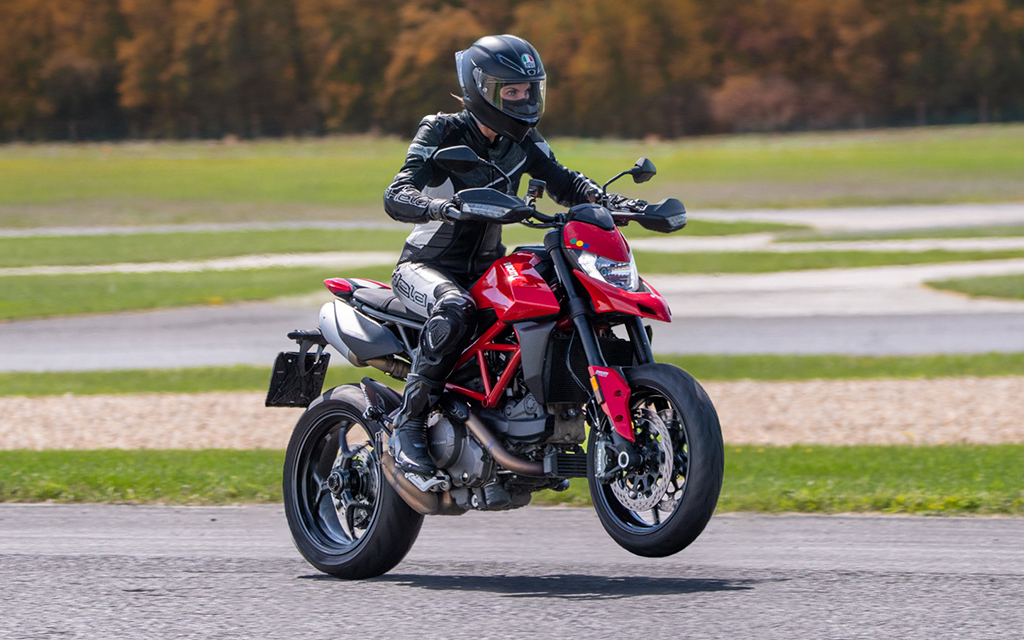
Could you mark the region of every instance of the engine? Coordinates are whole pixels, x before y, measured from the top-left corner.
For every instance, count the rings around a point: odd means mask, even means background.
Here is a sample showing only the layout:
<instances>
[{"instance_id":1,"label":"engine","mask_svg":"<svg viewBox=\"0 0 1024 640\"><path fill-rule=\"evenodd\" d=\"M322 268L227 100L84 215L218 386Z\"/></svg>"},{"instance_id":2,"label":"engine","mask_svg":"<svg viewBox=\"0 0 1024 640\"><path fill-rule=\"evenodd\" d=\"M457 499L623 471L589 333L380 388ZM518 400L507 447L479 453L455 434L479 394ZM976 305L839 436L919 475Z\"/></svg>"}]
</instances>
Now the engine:
<instances>
[{"instance_id":1,"label":"engine","mask_svg":"<svg viewBox=\"0 0 1024 640\"><path fill-rule=\"evenodd\" d=\"M471 434L464 423L471 408L463 402L446 395L440 403L441 409L432 413L428 420L429 453L439 468L444 469L451 479L450 495L458 506L466 510L502 510L526 506L534 491L568 485L558 478L528 478L505 472L500 473L494 460ZM479 418L507 448L526 458L540 460L550 452L571 450L580 453L579 446L586 438L583 414L577 406L550 404L543 406L537 403L533 395L527 392L509 398L501 408L475 410Z\"/></svg>"},{"instance_id":2,"label":"engine","mask_svg":"<svg viewBox=\"0 0 1024 640\"><path fill-rule=\"evenodd\" d=\"M496 466L493 460L476 441L468 433L464 425L451 419L442 412L433 412L428 421L428 431L429 453L439 468L447 470L455 487L481 487L494 480L496 473Z\"/></svg>"},{"instance_id":3,"label":"engine","mask_svg":"<svg viewBox=\"0 0 1024 640\"><path fill-rule=\"evenodd\" d=\"M486 409L479 412L481 419L497 434L513 445L537 444L542 445L548 444L557 445L582 444L586 438L584 417L578 406L570 404L549 404L542 406L537 402L532 393L528 392L518 398L510 398L501 409Z\"/></svg>"}]
</instances>

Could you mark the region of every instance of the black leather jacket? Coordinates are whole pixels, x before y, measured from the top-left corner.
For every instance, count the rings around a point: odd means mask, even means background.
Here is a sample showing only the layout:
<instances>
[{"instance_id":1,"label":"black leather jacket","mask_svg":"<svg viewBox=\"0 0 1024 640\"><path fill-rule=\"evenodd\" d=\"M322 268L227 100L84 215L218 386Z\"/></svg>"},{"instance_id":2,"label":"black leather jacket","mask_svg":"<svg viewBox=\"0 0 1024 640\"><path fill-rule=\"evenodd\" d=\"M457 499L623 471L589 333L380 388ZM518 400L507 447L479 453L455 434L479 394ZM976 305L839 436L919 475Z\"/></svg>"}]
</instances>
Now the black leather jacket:
<instances>
[{"instance_id":1,"label":"black leather jacket","mask_svg":"<svg viewBox=\"0 0 1024 640\"><path fill-rule=\"evenodd\" d=\"M462 286L468 288L497 259L504 255L505 249L501 242L501 225L475 221L440 221L432 218L458 190L477 187L493 187L514 195L518 193L521 176L525 173L545 181L550 195L561 205L570 206L588 201L588 192L599 187L584 175L567 169L557 162L548 145L534 128L521 144L499 136L492 145L466 110L456 114L439 114L424 118L407 154L404 165L384 195L384 209L392 219L417 225L407 239L399 263L412 262L423 263L451 276ZM482 167L465 174L450 174L429 159L437 149L466 144L480 156L491 161L512 177L512 184L508 186L502 176L489 167Z\"/></svg>"}]
</instances>

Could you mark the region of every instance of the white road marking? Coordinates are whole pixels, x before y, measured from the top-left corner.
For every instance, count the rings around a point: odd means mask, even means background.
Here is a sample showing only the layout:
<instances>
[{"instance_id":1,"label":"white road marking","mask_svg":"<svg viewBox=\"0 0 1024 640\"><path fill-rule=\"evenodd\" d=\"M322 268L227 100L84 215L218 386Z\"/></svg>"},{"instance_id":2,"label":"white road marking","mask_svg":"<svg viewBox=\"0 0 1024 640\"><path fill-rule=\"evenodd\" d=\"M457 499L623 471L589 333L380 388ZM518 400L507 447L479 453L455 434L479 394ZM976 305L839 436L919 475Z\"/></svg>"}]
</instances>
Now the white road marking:
<instances>
[{"instance_id":1,"label":"white road marking","mask_svg":"<svg viewBox=\"0 0 1024 640\"><path fill-rule=\"evenodd\" d=\"M188 261L145 263L128 263L81 266L43 266L0 269L0 276L37 275L58 275L120 273L195 272L204 271L257 269L275 267L329 266L334 267L358 267L395 264L399 256L398 252L322 252L324 253L254 255L198 261Z\"/></svg>"}]
</instances>

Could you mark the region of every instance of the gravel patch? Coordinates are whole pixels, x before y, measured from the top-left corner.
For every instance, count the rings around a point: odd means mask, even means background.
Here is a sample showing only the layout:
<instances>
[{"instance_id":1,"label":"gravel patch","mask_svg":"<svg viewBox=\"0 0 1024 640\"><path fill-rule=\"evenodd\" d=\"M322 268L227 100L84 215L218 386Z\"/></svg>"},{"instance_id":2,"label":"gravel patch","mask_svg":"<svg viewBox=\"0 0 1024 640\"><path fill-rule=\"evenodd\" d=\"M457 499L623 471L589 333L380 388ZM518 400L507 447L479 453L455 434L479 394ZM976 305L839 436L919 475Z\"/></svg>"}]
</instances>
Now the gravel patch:
<instances>
[{"instance_id":1,"label":"gravel patch","mask_svg":"<svg viewBox=\"0 0 1024 640\"><path fill-rule=\"evenodd\" d=\"M704 385L719 411L726 443L779 445L802 444L887 444L1024 443L1024 377L980 378L810 381L806 382L717 382ZM0 449L76 449L109 448L140 449L257 448L284 449L301 410L263 407L263 393L211 393L203 394L157 394L0 398Z\"/></svg>"},{"instance_id":2,"label":"gravel patch","mask_svg":"<svg viewBox=\"0 0 1024 640\"><path fill-rule=\"evenodd\" d=\"M225 393L195 394L151 394L0 398L0 449L82 449L105 448L141 449L199 449L203 448L284 449L302 409L264 408L265 393Z\"/></svg>"},{"instance_id":3,"label":"gravel patch","mask_svg":"<svg viewBox=\"0 0 1024 640\"><path fill-rule=\"evenodd\" d=\"M917 379L830 380L801 382L752 382L709 383L705 385L718 410L726 442L776 445L807 444L845 445L940 444L966 443L977 444L1024 443L1024 377L965 377L927 380Z\"/></svg>"}]
</instances>

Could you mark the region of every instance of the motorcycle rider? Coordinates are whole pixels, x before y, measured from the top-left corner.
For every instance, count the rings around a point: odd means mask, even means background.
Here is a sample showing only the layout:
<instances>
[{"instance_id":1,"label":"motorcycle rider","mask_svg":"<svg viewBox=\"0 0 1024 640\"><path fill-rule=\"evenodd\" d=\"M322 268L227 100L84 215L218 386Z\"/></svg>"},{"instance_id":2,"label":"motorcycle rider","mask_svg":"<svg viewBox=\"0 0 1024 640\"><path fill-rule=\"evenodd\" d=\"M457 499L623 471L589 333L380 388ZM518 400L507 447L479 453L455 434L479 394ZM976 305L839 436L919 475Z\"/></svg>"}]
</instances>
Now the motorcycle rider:
<instances>
[{"instance_id":1,"label":"motorcycle rider","mask_svg":"<svg viewBox=\"0 0 1024 640\"><path fill-rule=\"evenodd\" d=\"M392 279L393 289L407 309L427 317L406 383L402 405L394 419L391 444L397 465L405 471L431 477L438 471L427 450L426 420L462 350L475 333L476 306L468 290L495 260L505 255L500 224L461 219L458 190L488 186L516 196L523 172L546 182L546 189L556 202L565 207L596 200L601 188L585 176L559 165L547 144L535 128L544 110L546 76L539 54L527 41L512 35L482 37L468 49L455 54L464 110L455 114L440 114L424 117L407 153L405 163L384 195L384 209L392 219L417 224L408 237ZM436 150L464 144L511 176L511 183L486 165L462 174L450 173L431 160ZM633 205L633 201L610 193L610 205Z\"/></svg>"}]
</instances>

